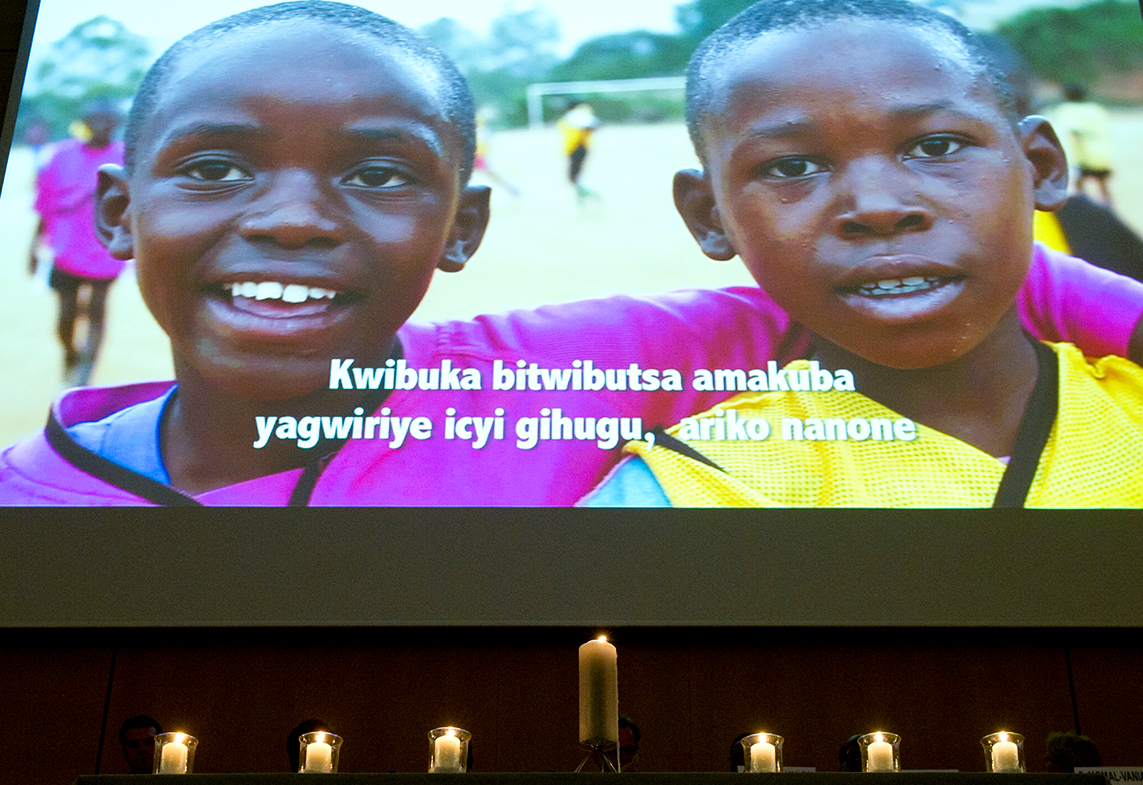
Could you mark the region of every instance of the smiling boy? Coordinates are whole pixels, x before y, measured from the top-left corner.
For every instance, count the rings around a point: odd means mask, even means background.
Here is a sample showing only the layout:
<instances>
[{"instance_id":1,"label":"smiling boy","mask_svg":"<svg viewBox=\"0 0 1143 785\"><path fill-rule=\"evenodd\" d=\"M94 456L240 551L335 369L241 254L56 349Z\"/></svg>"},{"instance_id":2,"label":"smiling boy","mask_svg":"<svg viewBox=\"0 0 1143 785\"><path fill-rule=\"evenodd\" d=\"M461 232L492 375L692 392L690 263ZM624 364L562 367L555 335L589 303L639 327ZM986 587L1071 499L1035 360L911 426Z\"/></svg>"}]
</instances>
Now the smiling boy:
<instances>
[{"instance_id":1,"label":"smiling boy","mask_svg":"<svg viewBox=\"0 0 1143 785\"><path fill-rule=\"evenodd\" d=\"M484 505L567 505L582 496L616 459L614 428L607 438L571 439L559 423L640 421L648 428L709 407L726 395L705 390L564 390L496 389L494 374L518 364L570 371L578 361L609 370L675 368L688 383L695 369L758 367L803 356L806 335L756 287L609 298L432 325L406 324L436 269L458 271L477 248L488 217L488 190L466 186L473 159L473 110L467 86L448 60L411 31L363 9L329 2L296 2L256 9L211 24L172 47L145 77L128 123L126 167L106 169L101 178L100 234L115 255L136 258L143 299L171 340L178 383L162 382L69 392L55 402L46 431L0 453L0 504ZM1035 284L1022 301L1030 321L1047 336L1083 334L1096 346L1126 347L1143 311L1143 288L1068 258L1040 256L1035 260ZM410 369L475 368L484 380L481 388L368 390L340 383L346 361L370 370L405 361ZM316 444L299 438L303 418L400 418L405 440L330 433ZM519 439L513 421L556 421L551 439ZM503 420L503 438L474 439L465 420L493 429ZM1116 317L1092 322L1095 304Z\"/></svg>"},{"instance_id":2,"label":"smiling boy","mask_svg":"<svg viewBox=\"0 0 1143 785\"><path fill-rule=\"evenodd\" d=\"M832 506L1143 506L1138 457L1143 449L1143 368L1116 357L1090 362L1067 344L1050 349L1028 339L1013 304L1029 265L1033 209L1055 210L1065 198L1066 166L1058 141L1044 118L1013 116L1004 87L971 33L949 18L902 0L762 0L717 30L695 53L688 76L688 118L704 172L680 171L675 180L676 206L705 254L721 261L739 255L767 294L815 334L813 358L821 369L851 371L857 391L771 392L739 396L673 430L655 446L629 445L642 458L626 463L589 502L593 504ZM721 437L700 422L719 420L726 434L732 422L763 420L774 428L773 436ZM799 361L789 370L814 372L815 367Z\"/></svg>"},{"instance_id":3,"label":"smiling boy","mask_svg":"<svg viewBox=\"0 0 1143 785\"><path fill-rule=\"evenodd\" d=\"M179 41L148 71L127 123L127 165L102 170L98 230L116 258L136 258L143 299L171 341L177 381L72 392L56 400L46 431L0 454L0 504L570 504L601 475L619 438L548 443L532 451L518 449L515 437L487 446L441 433L445 418L537 416L569 395L491 389L494 366L524 362L567 368L582 358L609 367L689 367L703 364L709 353L693 338L713 328L759 335L758 355L796 356L784 315L758 306L758 292L686 292L649 300L625 297L441 325L405 325L437 269L458 271L477 248L488 218L488 189L466 186L474 158L473 109L469 89L451 62L409 29L361 8L328 2L292 2L252 10L216 22ZM334 368L349 360L368 370L401 361L418 370L448 363L481 371L483 387L442 392L333 388ZM577 397L576 415L600 423L634 415L667 422L714 401L694 392L630 395L606 390ZM435 419L437 429L409 427L407 441L329 434L315 445L298 439L302 419L391 414L404 422ZM718 362L748 364L751 349L727 338ZM292 423L277 427L271 440L255 430L257 421ZM569 472L567 455L580 458Z\"/></svg>"}]
</instances>

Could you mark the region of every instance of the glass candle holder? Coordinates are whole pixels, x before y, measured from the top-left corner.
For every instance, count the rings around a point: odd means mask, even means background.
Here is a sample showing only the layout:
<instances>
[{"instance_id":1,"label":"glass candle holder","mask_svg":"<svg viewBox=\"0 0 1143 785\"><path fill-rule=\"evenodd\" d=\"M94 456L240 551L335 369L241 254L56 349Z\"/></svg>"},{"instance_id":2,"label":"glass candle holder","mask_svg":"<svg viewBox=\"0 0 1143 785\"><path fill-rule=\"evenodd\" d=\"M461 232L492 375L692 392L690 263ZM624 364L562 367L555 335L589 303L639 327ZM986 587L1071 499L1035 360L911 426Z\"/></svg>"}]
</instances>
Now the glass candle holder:
<instances>
[{"instance_id":1,"label":"glass candle holder","mask_svg":"<svg viewBox=\"0 0 1143 785\"><path fill-rule=\"evenodd\" d=\"M857 741L861 752L862 772L900 772L900 738L897 734L882 732L875 732L860 736Z\"/></svg>"},{"instance_id":2,"label":"glass candle holder","mask_svg":"<svg viewBox=\"0 0 1143 785\"><path fill-rule=\"evenodd\" d=\"M780 773L782 769L782 761L783 737L776 734L762 732L742 737L741 742L743 751L744 773Z\"/></svg>"},{"instance_id":3,"label":"glass candle holder","mask_svg":"<svg viewBox=\"0 0 1143 785\"><path fill-rule=\"evenodd\" d=\"M986 736L981 739L985 757L985 771L999 773L1004 772L1021 773L1026 771L1024 752L1024 737L1020 734L1001 731Z\"/></svg>"},{"instance_id":4,"label":"glass candle holder","mask_svg":"<svg viewBox=\"0 0 1143 785\"><path fill-rule=\"evenodd\" d=\"M431 730L428 735L430 750L429 773L466 773L467 767L469 744L473 735L466 730L454 727L442 727Z\"/></svg>"},{"instance_id":5,"label":"glass candle holder","mask_svg":"<svg viewBox=\"0 0 1143 785\"><path fill-rule=\"evenodd\" d=\"M154 755L153 774L188 774L193 773L193 761L198 742L197 738L181 732L168 732L154 735Z\"/></svg>"},{"instance_id":6,"label":"glass candle holder","mask_svg":"<svg viewBox=\"0 0 1143 785\"><path fill-rule=\"evenodd\" d=\"M299 773L338 773L339 755L343 740L341 736L325 731L316 731L300 735Z\"/></svg>"}]
</instances>

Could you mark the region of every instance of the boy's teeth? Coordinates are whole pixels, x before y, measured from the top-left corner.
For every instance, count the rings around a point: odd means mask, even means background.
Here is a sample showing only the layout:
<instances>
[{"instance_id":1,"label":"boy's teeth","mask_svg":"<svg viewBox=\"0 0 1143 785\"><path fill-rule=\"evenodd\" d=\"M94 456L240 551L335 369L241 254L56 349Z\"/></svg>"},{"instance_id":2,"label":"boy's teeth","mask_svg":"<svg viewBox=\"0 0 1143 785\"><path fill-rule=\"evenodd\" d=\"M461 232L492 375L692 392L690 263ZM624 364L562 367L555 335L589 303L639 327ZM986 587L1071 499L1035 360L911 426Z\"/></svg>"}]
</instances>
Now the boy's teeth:
<instances>
[{"instance_id":1,"label":"boy's teeth","mask_svg":"<svg viewBox=\"0 0 1143 785\"><path fill-rule=\"evenodd\" d=\"M255 299L259 300L274 299L281 299L283 292L283 287L280 283L274 282L262 282L257 284Z\"/></svg>"},{"instance_id":2,"label":"boy's teeth","mask_svg":"<svg viewBox=\"0 0 1143 785\"><path fill-rule=\"evenodd\" d=\"M858 289L862 294L871 295L886 295L890 294L901 295L929 289L938 284L942 280L938 277L918 276L911 276L901 279L887 279L872 283L860 285Z\"/></svg>"},{"instance_id":3,"label":"boy's teeth","mask_svg":"<svg viewBox=\"0 0 1143 785\"><path fill-rule=\"evenodd\" d=\"M280 283L272 281L256 282L245 282L224 284L223 288L231 293L235 297L241 297L258 300L279 300L289 303L303 303L310 299L327 299L332 300L337 295L337 291L316 287L309 287L299 284L289 284L284 286Z\"/></svg>"},{"instance_id":4,"label":"boy's teeth","mask_svg":"<svg viewBox=\"0 0 1143 785\"><path fill-rule=\"evenodd\" d=\"M283 289L281 297L285 302L296 303L304 302L308 298L309 294L308 287L296 284L290 284Z\"/></svg>"}]
</instances>

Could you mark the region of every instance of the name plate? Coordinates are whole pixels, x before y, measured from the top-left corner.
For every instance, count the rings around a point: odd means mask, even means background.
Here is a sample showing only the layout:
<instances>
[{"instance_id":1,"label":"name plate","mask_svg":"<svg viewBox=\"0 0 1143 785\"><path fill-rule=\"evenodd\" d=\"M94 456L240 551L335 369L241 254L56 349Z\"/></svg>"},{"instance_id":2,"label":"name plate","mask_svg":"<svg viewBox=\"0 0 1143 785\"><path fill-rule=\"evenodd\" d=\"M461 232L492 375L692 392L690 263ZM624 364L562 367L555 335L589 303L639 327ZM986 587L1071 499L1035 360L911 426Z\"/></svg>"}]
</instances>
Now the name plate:
<instances>
[{"instance_id":1,"label":"name plate","mask_svg":"<svg viewBox=\"0 0 1143 785\"><path fill-rule=\"evenodd\" d=\"M1121 783L1134 783L1143 782L1143 767L1077 767L1073 770L1077 773L1101 774L1110 785Z\"/></svg>"}]
</instances>

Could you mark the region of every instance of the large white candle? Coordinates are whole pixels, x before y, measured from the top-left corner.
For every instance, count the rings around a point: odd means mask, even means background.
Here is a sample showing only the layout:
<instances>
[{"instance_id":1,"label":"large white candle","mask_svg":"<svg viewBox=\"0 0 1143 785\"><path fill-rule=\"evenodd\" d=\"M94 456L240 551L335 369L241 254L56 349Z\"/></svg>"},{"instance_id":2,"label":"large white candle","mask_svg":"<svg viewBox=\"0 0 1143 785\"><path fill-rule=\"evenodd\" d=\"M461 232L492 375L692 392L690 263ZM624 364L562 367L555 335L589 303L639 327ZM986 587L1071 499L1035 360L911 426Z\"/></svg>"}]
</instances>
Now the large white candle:
<instances>
[{"instance_id":1,"label":"large white candle","mask_svg":"<svg viewBox=\"0 0 1143 785\"><path fill-rule=\"evenodd\" d=\"M884 741L881 735L877 734L876 739L867 746L867 771L890 771L894 770L893 756L893 746L888 742Z\"/></svg>"},{"instance_id":2,"label":"large white candle","mask_svg":"<svg viewBox=\"0 0 1143 785\"><path fill-rule=\"evenodd\" d=\"M992 767L994 772L1018 770L1019 766L1019 757L1017 745L1009 740L1005 733L1001 733L1000 738L992 747L991 751L992 757Z\"/></svg>"},{"instance_id":3,"label":"large white candle","mask_svg":"<svg viewBox=\"0 0 1143 785\"><path fill-rule=\"evenodd\" d=\"M161 751L159 774L185 774L187 768L188 746L182 742L183 734L177 734L174 741L164 744Z\"/></svg>"},{"instance_id":4,"label":"large white candle","mask_svg":"<svg viewBox=\"0 0 1143 785\"><path fill-rule=\"evenodd\" d=\"M765 741L762 741L751 745L750 750L751 772L776 772L776 754L775 745Z\"/></svg>"},{"instance_id":5,"label":"large white candle","mask_svg":"<svg viewBox=\"0 0 1143 785\"><path fill-rule=\"evenodd\" d=\"M617 652L614 646L602 638L584 643L579 649L580 741L596 744L607 741L618 742L618 697Z\"/></svg>"},{"instance_id":6,"label":"large white candle","mask_svg":"<svg viewBox=\"0 0 1143 785\"><path fill-rule=\"evenodd\" d=\"M457 736L450 733L439 737L434 740L434 772L440 773L449 772L461 772L460 754L461 742Z\"/></svg>"},{"instance_id":7,"label":"large white candle","mask_svg":"<svg viewBox=\"0 0 1143 785\"><path fill-rule=\"evenodd\" d=\"M332 773L332 750L331 745L322 740L315 740L306 746L306 755L303 769L303 773ZM319 735L319 739L325 738Z\"/></svg>"}]
</instances>

